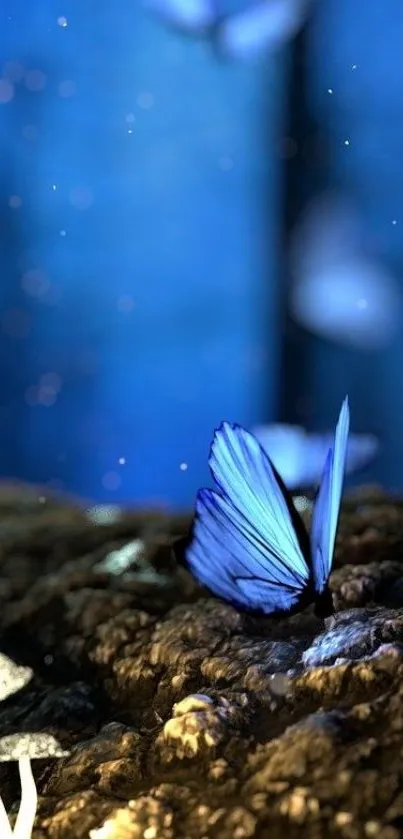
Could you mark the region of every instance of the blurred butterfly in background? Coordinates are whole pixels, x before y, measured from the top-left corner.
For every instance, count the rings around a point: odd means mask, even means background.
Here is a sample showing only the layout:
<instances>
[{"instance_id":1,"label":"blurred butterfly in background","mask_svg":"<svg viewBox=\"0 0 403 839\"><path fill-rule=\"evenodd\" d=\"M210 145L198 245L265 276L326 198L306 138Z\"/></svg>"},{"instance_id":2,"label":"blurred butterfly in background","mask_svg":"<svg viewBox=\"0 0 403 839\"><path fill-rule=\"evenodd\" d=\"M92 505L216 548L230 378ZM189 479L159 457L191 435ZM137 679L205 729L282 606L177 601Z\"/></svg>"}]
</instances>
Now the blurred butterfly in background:
<instances>
[{"instance_id":1,"label":"blurred butterfly in background","mask_svg":"<svg viewBox=\"0 0 403 839\"><path fill-rule=\"evenodd\" d=\"M257 2L240 2L240 0L183 0L143 0L143 5L157 15L166 23L171 25L184 34L208 37L218 52L225 57L234 58L247 58L263 52L267 53L285 43L294 36L303 24L313 0L261 0Z\"/></svg>"},{"instance_id":2,"label":"blurred butterfly in background","mask_svg":"<svg viewBox=\"0 0 403 839\"><path fill-rule=\"evenodd\" d=\"M368 242L368 232L358 206L342 191L328 190L315 196L301 215L291 237L288 261L292 280L289 302L290 313L293 320L310 332L339 344L362 352L378 350L389 346L402 327L403 301L399 279L372 254Z\"/></svg>"},{"instance_id":3,"label":"blurred butterfly in background","mask_svg":"<svg viewBox=\"0 0 403 839\"><path fill-rule=\"evenodd\" d=\"M202 35L212 27L216 21L217 17L217 10L215 0L143 0L143 4L145 8L156 14L165 22L173 26L183 33L198 35Z\"/></svg>"},{"instance_id":4,"label":"blurred butterfly in background","mask_svg":"<svg viewBox=\"0 0 403 839\"><path fill-rule=\"evenodd\" d=\"M332 444L333 435L325 433L309 433L299 426L283 424L272 424L265 426L258 426L253 429L254 434L264 449L270 456L272 462L289 490L301 490L316 486L319 482L326 455ZM345 470L347 474L357 471L368 465L375 456L379 447L379 442L376 436L371 434L350 434L347 447Z\"/></svg>"},{"instance_id":5,"label":"blurred butterfly in background","mask_svg":"<svg viewBox=\"0 0 403 839\"><path fill-rule=\"evenodd\" d=\"M254 435L239 426L224 422L215 433L210 454L209 463L216 489L203 489L198 492L192 534L186 552L186 564L198 580L218 596L245 610L266 615L299 610L315 601L315 612L320 617L327 617L333 613L332 597L328 585L332 562L340 508L349 430L349 405L346 397L341 409L332 446L328 451L318 492L313 508L310 536L294 505L292 497L272 462Z\"/></svg>"}]
</instances>

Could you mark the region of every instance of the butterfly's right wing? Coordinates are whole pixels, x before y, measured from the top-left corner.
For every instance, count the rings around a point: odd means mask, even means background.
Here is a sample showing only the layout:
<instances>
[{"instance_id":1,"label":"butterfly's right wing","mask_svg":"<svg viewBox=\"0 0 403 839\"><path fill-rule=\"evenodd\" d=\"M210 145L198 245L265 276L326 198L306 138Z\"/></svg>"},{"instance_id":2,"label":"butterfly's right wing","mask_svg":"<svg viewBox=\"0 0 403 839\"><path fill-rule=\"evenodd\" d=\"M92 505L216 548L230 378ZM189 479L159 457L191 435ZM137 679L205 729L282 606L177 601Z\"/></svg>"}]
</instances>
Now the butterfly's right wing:
<instances>
[{"instance_id":1,"label":"butterfly's right wing","mask_svg":"<svg viewBox=\"0 0 403 839\"><path fill-rule=\"evenodd\" d=\"M311 547L312 567L316 591L319 595L326 589L331 569L340 509L348 441L350 419L348 398L347 396L342 405L338 422L336 428L334 443L328 453L318 494L314 504L311 525Z\"/></svg>"},{"instance_id":2,"label":"butterfly's right wing","mask_svg":"<svg viewBox=\"0 0 403 839\"><path fill-rule=\"evenodd\" d=\"M192 541L187 552L187 562L197 578L218 595L242 607L268 614L293 608L297 604L309 582L310 575L297 532L305 533L300 519L285 488L267 456L253 435L241 428L224 423L215 434L209 463L218 491L202 490L198 495Z\"/></svg>"}]
</instances>

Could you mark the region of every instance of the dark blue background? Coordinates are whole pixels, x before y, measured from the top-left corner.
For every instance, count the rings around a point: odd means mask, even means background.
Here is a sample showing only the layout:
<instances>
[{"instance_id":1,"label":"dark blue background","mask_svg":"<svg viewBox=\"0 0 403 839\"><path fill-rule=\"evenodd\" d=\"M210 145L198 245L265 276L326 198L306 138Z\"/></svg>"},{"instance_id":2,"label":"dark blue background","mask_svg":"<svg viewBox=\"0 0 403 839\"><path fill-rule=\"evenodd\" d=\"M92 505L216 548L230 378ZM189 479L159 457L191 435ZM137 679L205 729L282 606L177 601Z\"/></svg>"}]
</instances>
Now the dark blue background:
<instances>
[{"instance_id":1,"label":"dark blue background","mask_svg":"<svg viewBox=\"0 0 403 839\"><path fill-rule=\"evenodd\" d=\"M226 416L249 425L274 409L278 344L275 240L279 183L277 160L271 153L281 111L282 63L219 66L208 45L186 41L163 28L134 2L2 3L0 26L3 61L18 61L26 71L39 70L47 76L43 90L27 90L25 77L15 85L14 98L1 106L2 134L2 326L0 350L4 367L0 434L2 472L52 482L97 499L190 503L197 486L206 476L206 456L212 428ZM61 378L62 387L51 407L26 404L41 375L54 372ZM21 277L32 269L42 272L49 286L39 298L21 290ZM74 82L74 96L60 96L60 84ZM10 196L20 196L22 205L14 209L7 204ZM67 18L67 27L57 24L61 14Z\"/></svg>"}]
</instances>

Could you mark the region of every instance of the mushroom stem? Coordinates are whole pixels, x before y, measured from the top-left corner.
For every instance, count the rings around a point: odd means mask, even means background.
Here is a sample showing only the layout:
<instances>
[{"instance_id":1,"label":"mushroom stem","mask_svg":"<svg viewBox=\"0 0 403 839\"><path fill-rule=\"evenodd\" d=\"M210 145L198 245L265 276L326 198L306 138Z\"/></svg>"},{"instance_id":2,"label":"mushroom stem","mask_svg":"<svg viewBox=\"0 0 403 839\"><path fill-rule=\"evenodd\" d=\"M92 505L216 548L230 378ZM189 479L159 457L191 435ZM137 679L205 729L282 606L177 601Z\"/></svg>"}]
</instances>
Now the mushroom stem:
<instances>
[{"instance_id":1,"label":"mushroom stem","mask_svg":"<svg viewBox=\"0 0 403 839\"><path fill-rule=\"evenodd\" d=\"M13 839L13 832L9 822L8 816L2 800L0 796L0 835L6 839Z\"/></svg>"},{"instance_id":2,"label":"mushroom stem","mask_svg":"<svg viewBox=\"0 0 403 839\"><path fill-rule=\"evenodd\" d=\"M35 819L37 804L37 791L35 781L32 772L31 762L29 756L19 757L19 771L21 783L21 801L13 833L9 835L16 839L30 839Z\"/></svg>"}]
</instances>

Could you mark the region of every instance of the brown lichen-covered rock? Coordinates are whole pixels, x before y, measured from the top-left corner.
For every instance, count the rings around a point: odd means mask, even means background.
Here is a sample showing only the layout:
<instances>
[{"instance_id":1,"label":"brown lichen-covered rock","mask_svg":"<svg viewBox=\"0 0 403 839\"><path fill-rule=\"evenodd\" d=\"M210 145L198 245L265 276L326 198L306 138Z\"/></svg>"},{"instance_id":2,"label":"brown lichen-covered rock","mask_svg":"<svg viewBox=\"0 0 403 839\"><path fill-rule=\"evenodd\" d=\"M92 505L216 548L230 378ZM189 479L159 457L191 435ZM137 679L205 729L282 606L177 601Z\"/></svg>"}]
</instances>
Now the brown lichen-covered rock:
<instances>
[{"instance_id":1,"label":"brown lichen-covered rock","mask_svg":"<svg viewBox=\"0 0 403 839\"><path fill-rule=\"evenodd\" d=\"M33 487L5 486L0 491L0 740L21 733L45 732L56 738L65 754L60 759L38 759L33 766L40 797L34 839L249 839L399 839L403 834L403 503L374 490L354 494L344 505L331 584L336 608L335 616L322 623L309 611L282 620L253 618L212 597L174 562L170 543L190 525L185 517L84 507L62 498L51 498ZM0 763L0 790L8 809L15 814L19 797L18 773L13 763Z\"/></svg>"}]
</instances>

